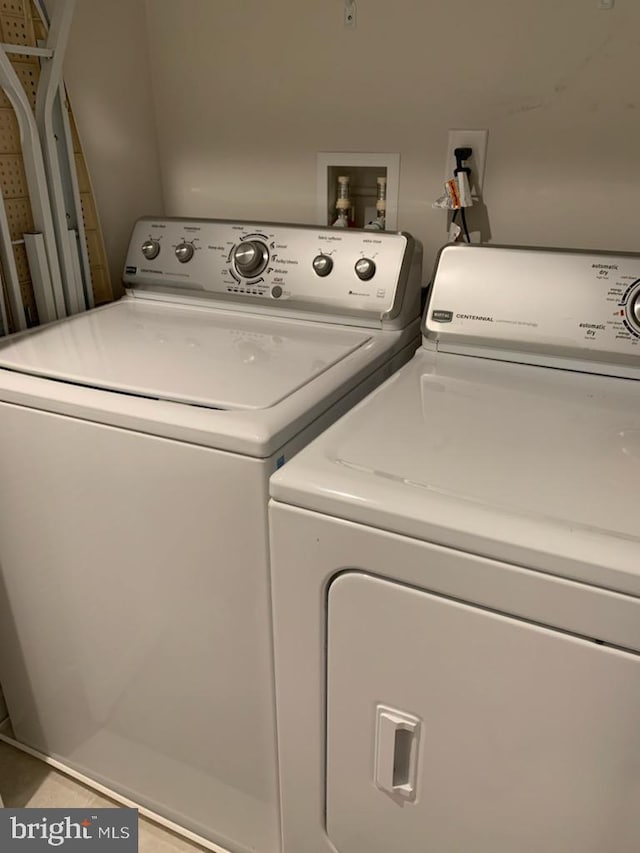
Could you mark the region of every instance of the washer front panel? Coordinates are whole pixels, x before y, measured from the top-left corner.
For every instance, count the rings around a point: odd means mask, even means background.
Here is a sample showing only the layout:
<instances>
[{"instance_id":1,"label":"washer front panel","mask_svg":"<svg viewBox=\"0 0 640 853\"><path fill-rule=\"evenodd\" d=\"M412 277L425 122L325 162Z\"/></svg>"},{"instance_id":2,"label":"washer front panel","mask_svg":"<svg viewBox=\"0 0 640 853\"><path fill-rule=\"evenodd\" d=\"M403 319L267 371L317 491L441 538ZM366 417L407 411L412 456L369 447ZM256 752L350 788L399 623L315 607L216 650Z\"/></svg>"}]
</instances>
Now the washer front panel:
<instances>
[{"instance_id":1,"label":"washer front panel","mask_svg":"<svg viewBox=\"0 0 640 853\"><path fill-rule=\"evenodd\" d=\"M279 853L279 817L270 630L266 502L268 463L233 454L0 403L0 445L3 449L0 531L3 597L0 613L0 674L18 741L53 757L186 828L239 853Z\"/></svg>"},{"instance_id":2,"label":"washer front panel","mask_svg":"<svg viewBox=\"0 0 640 853\"><path fill-rule=\"evenodd\" d=\"M405 286L413 243L406 234L271 224L255 224L210 220L170 219L142 219L135 225L126 262L124 281L137 290L167 291L201 297L212 297L247 307L258 304L323 313L379 318L399 310L399 301ZM362 259L373 262L365 268L374 272L369 278L362 279Z\"/></svg>"}]
</instances>

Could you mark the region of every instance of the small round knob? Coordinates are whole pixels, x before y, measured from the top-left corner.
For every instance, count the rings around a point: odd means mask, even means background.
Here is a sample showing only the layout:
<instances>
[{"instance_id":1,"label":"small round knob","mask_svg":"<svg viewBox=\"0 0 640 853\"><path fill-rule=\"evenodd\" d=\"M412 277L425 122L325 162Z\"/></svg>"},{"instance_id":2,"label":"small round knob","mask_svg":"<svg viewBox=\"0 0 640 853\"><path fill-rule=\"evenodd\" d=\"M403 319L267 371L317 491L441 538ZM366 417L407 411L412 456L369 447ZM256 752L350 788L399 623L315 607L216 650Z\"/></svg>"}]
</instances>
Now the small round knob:
<instances>
[{"instance_id":1,"label":"small round knob","mask_svg":"<svg viewBox=\"0 0 640 853\"><path fill-rule=\"evenodd\" d=\"M280 298L282 296L283 290L281 286L277 285L272 288L271 293L272 297L276 299Z\"/></svg>"},{"instance_id":2,"label":"small round knob","mask_svg":"<svg viewBox=\"0 0 640 853\"><path fill-rule=\"evenodd\" d=\"M149 239L142 244L141 250L145 258L149 260L153 260L159 255L160 251L160 244L158 240L153 239Z\"/></svg>"},{"instance_id":3,"label":"small round knob","mask_svg":"<svg viewBox=\"0 0 640 853\"><path fill-rule=\"evenodd\" d=\"M194 247L192 243L183 242L175 247L175 254L177 258L180 263L186 263L191 260L194 254Z\"/></svg>"},{"instance_id":4,"label":"small round knob","mask_svg":"<svg viewBox=\"0 0 640 853\"><path fill-rule=\"evenodd\" d=\"M333 268L333 261L330 256L323 254L319 254L313 259L312 264L315 273L320 277L324 277L330 274Z\"/></svg>"},{"instance_id":5,"label":"small round knob","mask_svg":"<svg viewBox=\"0 0 640 853\"><path fill-rule=\"evenodd\" d=\"M376 270L376 266L374 261L368 258L360 258L355 265L355 272L359 279L363 281L368 281L374 277Z\"/></svg>"},{"instance_id":6,"label":"small round knob","mask_svg":"<svg viewBox=\"0 0 640 853\"><path fill-rule=\"evenodd\" d=\"M263 242L256 240L246 240L237 245L233 251L233 259L236 270L242 277L248 278L256 276L263 272L267 265L269 258L269 254L267 246Z\"/></svg>"}]
</instances>

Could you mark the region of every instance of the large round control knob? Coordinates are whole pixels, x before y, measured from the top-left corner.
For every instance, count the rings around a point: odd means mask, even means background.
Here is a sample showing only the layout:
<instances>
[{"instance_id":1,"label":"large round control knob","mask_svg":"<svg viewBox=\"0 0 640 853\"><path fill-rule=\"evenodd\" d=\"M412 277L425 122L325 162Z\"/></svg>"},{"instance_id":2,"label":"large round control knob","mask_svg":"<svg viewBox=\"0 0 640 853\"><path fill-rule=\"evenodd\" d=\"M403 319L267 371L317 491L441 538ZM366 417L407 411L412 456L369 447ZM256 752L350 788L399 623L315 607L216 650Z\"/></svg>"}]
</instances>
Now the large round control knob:
<instances>
[{"instance_id":1,"label":"large round control knob","mask_svg":"<svg viewBox=\"0 0 640 853\"><path fill-rule=\"evenodd\" d=\"M629 306L629 313L632 320L635 320L635 322L640 328L640 290L638 290L634 296L633 296Z\"/></svg>"},{"instance_id":2,"label":"large round control knob","mask_svg":"<svg viewBox=\"0 0 640 853\"><path fill-rule=\"evenodd\" d=\"M261 274L266 267L269 259L269 254L267 246L263 242L256 240L246 240L237 245L233 251L233 260L236 271L244 278L250 278Z\"/></svg>"},{"instance_id":3,"label":"large round control knob","mask_svg":"<svg viewBox=\"0 0 640 853\"><path fill-rule=\"evenodd\" d=\"M150 239L142 244L141 250L145 258L149 260L153 260L159 255L160 251L160 244L158 240Z\"/></svg>"},{"instance_id":4,"label":"large round control knob","mask_svg":"<svg viewBox=\"0 0 640 853\"><path fill-rule=\"evenodd\" d=\"M180 263L185 263L189 262L192 258L194 254L194 247L192 243L182 242L176 246L175 250L175 254L177 258Z\"/></svg>"},{"instance_id":5,"label":"large round control knob","mask_svg":"<svg viewBox=\"0 0 640 853\"><path fill-rule=\"evenodd\" d=\"M320 277L324 277L330 274L333 268L333 261L330 256L323 254L319 254L313 259L312 264L315 273Z\"/></svg>"},{"instance_id":6,"label":"large round control knob","mask_svg":"<svg viewBox=\"0 0 640 853\"><path fill-rule=\"evenodd\" d=\"M374 277L376 270L376 266L374 261L368 258L360 258L355 265L355 272L359 279L363 281L368 281Z\"/></svg>"}]
</instances>

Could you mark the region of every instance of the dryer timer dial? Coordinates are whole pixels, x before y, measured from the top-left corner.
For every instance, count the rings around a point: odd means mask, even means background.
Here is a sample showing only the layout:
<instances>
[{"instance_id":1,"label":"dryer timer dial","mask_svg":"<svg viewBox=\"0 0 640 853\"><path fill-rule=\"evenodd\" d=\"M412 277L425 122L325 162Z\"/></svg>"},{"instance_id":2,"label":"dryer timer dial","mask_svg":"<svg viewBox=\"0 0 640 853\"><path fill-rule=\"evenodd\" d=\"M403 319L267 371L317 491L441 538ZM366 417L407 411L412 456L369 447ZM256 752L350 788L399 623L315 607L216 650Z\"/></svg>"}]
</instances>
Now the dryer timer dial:
<instances>
[{"instance_id":1,"label":"dryer timer dial","mask_svg":"<svg viewBox=\"0 0 640 853\"><path fill-rule=\"evenodd\" d=\"M640 329L640 287L631 297L628 308L628 315L630 320Z\"/></svg>"}]
</instances>

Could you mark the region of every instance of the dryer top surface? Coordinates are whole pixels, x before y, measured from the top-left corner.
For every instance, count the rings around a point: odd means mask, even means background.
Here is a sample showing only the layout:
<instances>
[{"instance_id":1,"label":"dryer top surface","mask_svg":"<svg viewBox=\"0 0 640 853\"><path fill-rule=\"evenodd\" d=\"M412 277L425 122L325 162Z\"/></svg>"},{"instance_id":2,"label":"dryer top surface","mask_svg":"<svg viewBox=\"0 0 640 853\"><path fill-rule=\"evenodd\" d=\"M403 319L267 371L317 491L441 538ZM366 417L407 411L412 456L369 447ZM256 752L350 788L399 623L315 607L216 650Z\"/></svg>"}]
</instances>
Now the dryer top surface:
<instances>
[{"instance_id":1,"label":"dryer top surface","mask_svg":"<svg viewBox=\"0 0 640 853\"><path fill-rule=\"evenodd\" d=\"M409 364L274 476L271 493L277 500L497 558L558 570L561 555L579 565L594 564L583 577L604 586L607 567L622 567L626 577L615 582L627 591L640 592L638 508L640 504L640 408L637 381L420 351Z\"/></svg>"}]
</instances>

